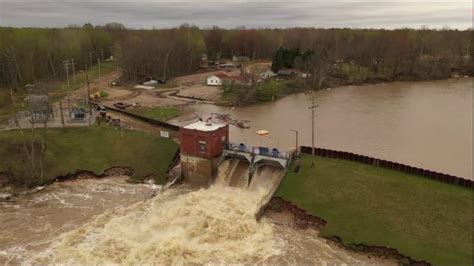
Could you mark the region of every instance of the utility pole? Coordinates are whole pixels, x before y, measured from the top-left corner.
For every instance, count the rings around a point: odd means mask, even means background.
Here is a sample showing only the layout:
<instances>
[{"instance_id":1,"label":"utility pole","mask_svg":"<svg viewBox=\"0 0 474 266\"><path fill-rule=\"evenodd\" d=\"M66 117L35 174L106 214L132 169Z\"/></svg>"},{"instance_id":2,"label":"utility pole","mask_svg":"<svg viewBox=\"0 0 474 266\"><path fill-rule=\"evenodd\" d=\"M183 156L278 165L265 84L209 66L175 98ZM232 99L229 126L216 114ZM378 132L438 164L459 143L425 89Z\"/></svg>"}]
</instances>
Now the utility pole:
<instances>
[{"instance_id":1,"label":"utility pole","mask_svg":"<svg viewBox=\"0 0 474 266\"><path fill-rule=\"evenodd\" d=\"M315 109L318 108L319 104L315 104L315 96L313 91L311 98L312 103L310 107L307 108L310 109L312 113L311 115L312 121L312 166L314 166L315 147L314 143L315 135Z\"/></svg>"},{"instance_id":2,"label":"utility pole","mask_svg":"<svg viewBox=\"0 0 474 266\"><path fill-rule=\"evenodd\" d=\"M164 65L164 67L163 80L166 81L166 69L167 65L168 57L170 53L169 51L166 55Z\"/></svg>"},{"instance_id":3,"label":"utility pole","mask_svg":"<svg viewBox=\"0 0 474 266\"><path fill-rule=\"evenodd\" d=\"M67 79L68 89L70 86L69 75L70 61L68 60L64 60L63 63L64 68L66 73Z\"/></svg>"},{"instance_id":4,"label":"utility pole","mask_svg":"<svg viewBox=\"0 0 474 266\"><path fill-rule=\"evenodd\" d=\"M64 119L63 112L62 100L59 101L59 106L60 110L61 122L64 129L65 127L65 123Z\"/></svg>"},{"instance_id":5,"label":"utility pole","mask_svg":"<svg viewBox=\"0 0 474 266\"><path fill-rule=\"evenodd\" d=\"M50 65L51 66L54 78L56 78L56 73L51 57L50 53L48 56Z\"/></svg>"},{"instance_id":6,"label":"utility pole","mask_svg":"<svg viewBox=\"0 0 474 266\"><path fill-rule=\"evenodd\" d=\"M86 65L86 85L87 83L86 90L87 88L86 95L86 99L89 109L89 125L91 124L92 112L92 110L90 102L90 89L89 85L90 85L88 77L88 70Z\"/></svg>"},{"instance_id":7,"label":"utility pole","mask_svg":"<svg viewBox=\"0 0 474 266\"><path fill-rule=\"evenodd\" d=\"M90 60L89 64L90 62L90 67L92 67L92 52L89 52L89 62Z\"/></svg>"},{"instance_id":8,"label":"utility pole","mask_svg":"<svg viewBox=\"0 0 474 266\"><path fill-rule=\"evenodd\" d=\"M86 95L85 99L87 104L89 104L90 100L90 91L88 75L88 69L86 64L85 68L86 84Z\"/></svg>"},{"instance_id":9,"label":"utility pole","mask_svg":"<svg viewBox=\"0 0 474 266\"><path fill-rule=\"evenodd\" d=\"M298 132L299 134L298 130L292 129L289 130L295 132L295 146L296 152L295 156L298 156L299 147L298 146Z\"/></svg>"},{"instance_id":10,"label":"utility pole","mask_svg":"<svg viewBox=\"0 0 474 266\"><path fill-rule=\"evenodd\" d=\"M72 66L73 81L74 83L76 82L75 75L75 65L74 58L70 59L70 62Z\"/></svg>"},{"instance_id":11,"label":"utility pole","mask_svg":"<svg viewBox=\"0 0 474 266\"><path fill-rule=\"evenodd\" d=\"M98 78L100 83L101 75L101 60L102 59L98 58L98 69L99 77Z\"/></svg>"}]
</instances>

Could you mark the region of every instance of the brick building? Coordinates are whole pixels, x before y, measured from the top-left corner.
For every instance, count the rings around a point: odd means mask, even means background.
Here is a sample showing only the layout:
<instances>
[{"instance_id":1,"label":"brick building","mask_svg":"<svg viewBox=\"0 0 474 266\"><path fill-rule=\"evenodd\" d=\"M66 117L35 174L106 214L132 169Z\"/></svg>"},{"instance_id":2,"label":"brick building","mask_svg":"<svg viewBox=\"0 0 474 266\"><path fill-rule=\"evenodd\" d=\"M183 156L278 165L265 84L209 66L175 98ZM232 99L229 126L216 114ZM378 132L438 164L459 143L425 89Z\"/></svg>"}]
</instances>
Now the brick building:
<instances>
[{"instance_id":1,"label":"brick building","mask_svg":"<svg viewBox=\"0 0 474 266\"><path fill-rule=\"evenodd\" d=\"M180 137L181 160L183 175L184 179L190 183L203 186L207 185L217 172L217 164L221 154L229 139L229 126L226 124L209 123L201 121L196 122L181 128L179 133Z\"/></svg>"}]
</instances>

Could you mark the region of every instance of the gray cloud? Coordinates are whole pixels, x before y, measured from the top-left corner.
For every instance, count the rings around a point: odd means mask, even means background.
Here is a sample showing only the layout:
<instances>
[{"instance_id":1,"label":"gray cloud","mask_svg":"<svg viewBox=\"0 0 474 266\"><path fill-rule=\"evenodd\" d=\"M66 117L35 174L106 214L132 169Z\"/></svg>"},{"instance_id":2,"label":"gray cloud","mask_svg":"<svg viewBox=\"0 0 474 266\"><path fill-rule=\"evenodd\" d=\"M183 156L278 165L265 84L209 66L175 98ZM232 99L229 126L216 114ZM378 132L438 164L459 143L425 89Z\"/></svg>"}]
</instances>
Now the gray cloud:
<instances>
[{"instance_id":1,"label":"gray cloud","mask_svg":"<svg viewBox=\"0 0 474 266\"><path fill-rule=\"evenodd\" d=\"M472 27L472 6L471 1L444 2L440 1L419 2L377 1L304 1L298 2L256 1L229 1L225 3L193 0L185 2L177 1L157 2L117 2L107 1L97 2L85 1L81 2L63 1L0 2L0 25L5 26L30 27L60 27L73 24L80 25L89 22L93 24L103 24L109 22L120 22L131 28L173 27L184 23L188 23L203 27L217 26L231 28L238 26L255 27L327 27L390 28L410 27L418 28L424 25L436 28L447 26L453 28L464 29Z\"/></svg>"}]
</instances>

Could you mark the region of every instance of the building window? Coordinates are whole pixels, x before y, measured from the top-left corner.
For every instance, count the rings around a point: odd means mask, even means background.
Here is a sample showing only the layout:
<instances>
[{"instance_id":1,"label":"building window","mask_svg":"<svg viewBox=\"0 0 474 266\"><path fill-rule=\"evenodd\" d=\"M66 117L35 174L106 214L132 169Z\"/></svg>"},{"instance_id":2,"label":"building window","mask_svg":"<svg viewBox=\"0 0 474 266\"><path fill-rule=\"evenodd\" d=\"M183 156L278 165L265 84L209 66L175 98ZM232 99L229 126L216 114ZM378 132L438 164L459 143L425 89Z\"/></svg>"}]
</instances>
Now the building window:
<instances>
[{"instance_id":1,"label":"building window","mask_svg":"<svg viewBox=\"0 0 474 266\"><path fill-rule=\"evenodd\" d=\"M223 136L221 138L221 143L222 147L224 147L225 149L226 143L226 138L227 137Z\"/></svg>"},{"instance_id":2,"label":"building window","mask_svg":"<svg viewBox=\"0 0 474 266\"><path fill-rule=\"evenodd\" d=\"M207 145L206 141L198 141L198 149L200 153L206 153L207 149Z\"/></svg>"}]
</instances>

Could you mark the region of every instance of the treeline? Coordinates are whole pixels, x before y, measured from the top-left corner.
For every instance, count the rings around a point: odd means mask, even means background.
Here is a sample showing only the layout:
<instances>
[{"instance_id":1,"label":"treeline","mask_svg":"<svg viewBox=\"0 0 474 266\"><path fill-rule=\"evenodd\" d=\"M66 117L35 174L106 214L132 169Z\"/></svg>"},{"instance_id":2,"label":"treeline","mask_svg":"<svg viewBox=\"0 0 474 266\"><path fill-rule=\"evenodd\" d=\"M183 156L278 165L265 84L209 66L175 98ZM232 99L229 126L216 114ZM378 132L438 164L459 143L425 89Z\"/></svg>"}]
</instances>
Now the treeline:
<instances>
[{"instance_id":1,"label":"treeline","mask_svg":"<svg viewBox=\"0 0 474 266\"><path fill-rule=\"evenodd\" d=\"M131 30L117 37L117 41L114 50L118 56L120 66L122 70L123 76L126 80L141 80L148 76L161 79L169 79L176 76L190 73L195 71L199 68L203 54L206 52L206 45L201 31L196 27L192 27L184 25L178 28L162 30Z\"/></svg>"},{"instance_id":2,"label":"treeline","mask_svg":"<svg viewBox=\"0 0 474 266\"><path fill-rule=\"evenodd\" d=\"M64 60L74 59L76 71L84 70L86 65L96 64L99 58L104 59L110 57L114 40L112 34L108 30L85 25L84 27L80 28L48 29L26 28L0 28L0 83L7 84L17 88L29 83L33 83L39 80L50 79L62 79L66 77L66 74L63 63Z\"/></svg>"},{"instance_id":3,"label":"treeline","mask_svg":"<svg viewBox=\"0 0 474 266\"><path fill-rule=\"evenodd\" d=\"M224 30L217 28L205 30L207 49L211 57L229 57L235 54L248 56L252 59L271 59L275 62L282 62L285 67L292 66L296 59L297 64L304 60L306 56L294 55L300 51L312 51L332 66L327 70L342 79L356 78L361 79L376 79L381 78L391 80L403 78L412 79L426 79L447 78L453 70L465 74L473 74L472 59L474 55L474 48L471 29L462 31L445 29L438 30L430 29L415 30L411 29L383 30L361 29L323 29L305 28L283 29L265 29L261 30L247 29ZM276 53L282 48L286 48L286 54ZM283 60L275 60L275 56L285 56Z\"/></svg>"},{"instance_id":4,"label":"treeline","mask_svg":"<svg viewBox=\"0 0 474 266\"><path fill-rule=\"evenodd\" d=\"M112 55L117 58L123 73L123 77L129 80L138 80L148 76L167 79L192 72L198 69L204 54L211 60L230 58L234 55L258 59L272 60L280 48L294 49L312 52L306 65L311 65L313 70L319 67L340 79L399 79L405 77L412 79L446 78L453 70L465 74L473 74L472 63L474 52L471 30L455 30L409 29L387 30L293 28L289 29L221 29L216 27L209 29L200 29L186 24L178 28L151 30L130 30L117 23L95 28L90 23L83 26L60 29L0 28L0 83L17 86L43 79L65 79L63 60L74 58L76 62L76 69L84 69L86 65L95 64L99 58L104 59ZM299 64L301 60L297 56L290 62L286 60L283 66Z\"/></svg>"}]
</instances>

